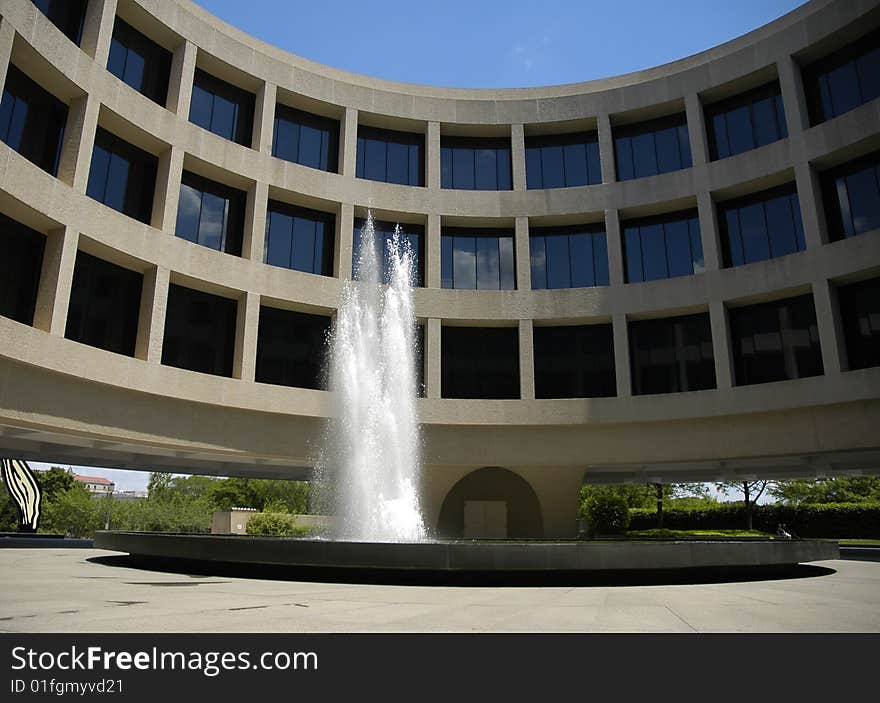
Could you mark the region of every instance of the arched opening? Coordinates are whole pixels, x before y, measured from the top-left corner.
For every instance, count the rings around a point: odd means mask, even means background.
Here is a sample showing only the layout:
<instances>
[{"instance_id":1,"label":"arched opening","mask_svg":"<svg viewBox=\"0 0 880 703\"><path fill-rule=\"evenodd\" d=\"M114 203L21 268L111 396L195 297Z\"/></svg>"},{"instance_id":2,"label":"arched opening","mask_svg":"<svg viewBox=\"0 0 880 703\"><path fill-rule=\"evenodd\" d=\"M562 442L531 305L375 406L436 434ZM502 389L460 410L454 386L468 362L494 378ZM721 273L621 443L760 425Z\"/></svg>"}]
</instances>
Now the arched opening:
<instances>
[{"instance_id":1,"label":"arched opening","mask_svg":"<svg viewBox=\"0 0 880 703\"><path fill-rule=\"evenodd\" d=\"M542 513L536 493L527 481L512 471L498 467L486 467L474 471L458 481L448 493L442 505L437 527L438 537L445 539L474 538L542 538L544 534Z\"/></svg>"}]
</instances>

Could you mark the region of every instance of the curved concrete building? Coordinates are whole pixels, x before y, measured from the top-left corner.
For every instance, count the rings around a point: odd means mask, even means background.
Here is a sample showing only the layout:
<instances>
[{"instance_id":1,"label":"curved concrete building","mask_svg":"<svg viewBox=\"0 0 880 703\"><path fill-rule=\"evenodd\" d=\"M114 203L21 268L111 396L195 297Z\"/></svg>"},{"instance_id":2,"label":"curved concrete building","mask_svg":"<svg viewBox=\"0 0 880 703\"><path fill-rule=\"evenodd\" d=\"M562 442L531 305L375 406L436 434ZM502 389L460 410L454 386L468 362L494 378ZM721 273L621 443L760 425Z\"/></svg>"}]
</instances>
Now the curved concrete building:
<instances>
[{"instance_id":1,"label":"curved concrete building","mask_svg":"<svg viewBox=\"0 0 880 703\"><path fill-rule=\"evenodd\" d=\"M322 376L323 340L360 241L360 220L370 207L384 232L399 222L420 255L420 284L415 296L422 337L426 522L448 537L491 523L498 508L509 536L573 536L578 488L583 482L699 481L871 474L880 466L880 12L877 0L815 0L753 32L700 54L652 69L598 81L532 89L466 90L393 83L321 66L251 38L186 0L2 0L0 30L0 395L0 454L85 465L243 476L307 477L330 405Z\"/></svg>"}]
</instances>

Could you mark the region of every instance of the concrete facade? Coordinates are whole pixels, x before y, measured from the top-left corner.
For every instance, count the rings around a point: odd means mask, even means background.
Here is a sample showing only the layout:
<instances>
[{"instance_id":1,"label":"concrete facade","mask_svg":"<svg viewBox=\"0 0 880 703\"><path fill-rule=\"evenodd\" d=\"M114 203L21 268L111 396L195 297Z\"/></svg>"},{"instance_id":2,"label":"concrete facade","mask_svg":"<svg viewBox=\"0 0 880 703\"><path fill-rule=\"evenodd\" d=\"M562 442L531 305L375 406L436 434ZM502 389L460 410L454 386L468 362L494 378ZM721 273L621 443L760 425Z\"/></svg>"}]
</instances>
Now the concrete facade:
<instances>
[{"instance_id":1,"label":"concrete facade","mask_svg":"<svg viewBox=\"0 0 880 703\"><path fill-rule=\"evenodd\" d=\"M880 270L880 230L829 244L816 173L880 147L880 100L810 128L799 66L880 26L877 0L813 0L777 21L711 50L657 68L593 82L531 89L480 90L446 89L378 80L319 65L256 40L185 0L91 0L79 49L27 0L3 0L0 4L0 83L11 60L70 107L58 176L54 178L0 142L0 211L45 234L47 242L33 327L0 317L0 449L4 455L88 465L229 475L305 477L330 407L327 392L255 383L254 376L259 305L333 314L351 268L353 220L371 207L378 218L425 225L425 287L416 290L416 313L425 327L425 398L418 403L425 434L425 506L428 525L436 526L446 494L462 479L481 467L502 467L526 480L539 498L544 537L573 536L578 485L585 481L669 481L860 474L880 468L880 368L847 370L834 285L876 276ZM814 296L825 373L821 376L752 386L734 386L727 314L731 307L809 292ZM717 389L637 397L631 390L627 321L707 310L711 317ZM134 359L64 339L67 310L77 249L145 274ZM531 338L534 324L613 323L618 396L612 398L536 400ZM172 282L239 300L233 378L210 376L161 365L167 290ZM803 252L733 268L723 268L715 203L791 180L797 184L807 247ZM440 398L441 337L443 325L510 326L520 330L521 400L457 400ZM706 270L691 276L625 285L619 220L695 206L699 213ZM531 291L528 236L530 227L605 221L611 286ZM151 224L140 223L85 196L91 153L98 125L160 158ZM709 161L703 105L775 78L780 81L789 137L720 161ZM515 229L517 291L465 291L440 288L440 227L495 225ZM182 170L186 169L248 192L243 256L230 256L173 236ZM336 213L334 277L318 276L263 264L263 236L268 198ZM687 113L693 167L627 182L616 182L611 127L678 111ZM603 183L553 190L525 190L524 137L598 128ZM514 189L496 192L440 189L440 136L511 136ZM357 124L425 132L425 188L382 183L355 178ZM276 102L340 119L339 173L323 172L271 157L272 117ZM173 53L168 99L164 108L128 87L105 69L116 14ZM257 95L252 149L230 142L187 121L196 66Z\"/></svg>"}]
</instances>

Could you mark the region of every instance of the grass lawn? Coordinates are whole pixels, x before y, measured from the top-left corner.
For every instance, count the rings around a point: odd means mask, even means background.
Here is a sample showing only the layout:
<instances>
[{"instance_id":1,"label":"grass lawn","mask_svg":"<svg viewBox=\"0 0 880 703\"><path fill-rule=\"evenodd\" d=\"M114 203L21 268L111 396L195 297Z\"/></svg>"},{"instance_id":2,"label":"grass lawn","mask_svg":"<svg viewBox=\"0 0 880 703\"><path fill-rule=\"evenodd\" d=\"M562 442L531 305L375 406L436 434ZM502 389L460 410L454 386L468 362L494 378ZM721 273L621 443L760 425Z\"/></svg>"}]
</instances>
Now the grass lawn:
<instances>
[{"instance_id":1,"label":"grass lawn","mask_svg":"<svg viewBox=\"0 0 880 703\"><path fill-rule=\"evenodd\" d=\"M840 546L857 546L880 547L880 540L876 539L838 539Z\"/></svg>"},{"instance_id":2,"label":"grass lawn","mask_svg":"<svg viewBox=\"0 0 880 703\"><path fill-rule=\"evenodd\" d=\"M775 535L757 530L686 530L658 529L643 530L627 531L626 536L640 538L646 537L661 538L704 537L730 537L734 538L739 537L772 537Z\"/></svg>"}]
</instances>

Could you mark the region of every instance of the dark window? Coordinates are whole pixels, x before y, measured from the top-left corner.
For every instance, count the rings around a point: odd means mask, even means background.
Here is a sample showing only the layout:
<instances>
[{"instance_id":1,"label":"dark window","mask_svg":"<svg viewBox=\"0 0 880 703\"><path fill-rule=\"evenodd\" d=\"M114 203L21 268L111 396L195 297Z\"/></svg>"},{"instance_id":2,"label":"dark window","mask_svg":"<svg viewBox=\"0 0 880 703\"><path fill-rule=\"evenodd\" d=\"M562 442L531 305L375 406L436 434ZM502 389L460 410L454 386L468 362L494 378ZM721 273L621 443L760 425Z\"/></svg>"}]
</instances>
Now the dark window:
<instances>
[{"instance_id":1,"label":"dark window","mask_svg":"<svg viewBox=\"0 0 880 703\"><path fill-rule=\"evenodd\" d=\"M877 97L880 93L880 32L876 31L862 39L804 68L803 73L804 85L812 125L818 124L851 110Z\"/></svg>"},{"instance_id":2,"label":"dark window","mask_svg":"<svg viewBox=\"0 0 880 703\"><path fill-rule=\"evenodd\" d=\"M531 137L526 139L525 146L527 189L543 189L579 186L602 183L597 132L549 136Z\"/></svg>"},{"instance_id":3,"label":"dark window","mask_svg":"<svg viewBox=\"0 0 880 703\"><path fill-rule=\"evenodd\" d=\"M823 370L815 311L812 296L808 294L794 298L729 310L729 316L737 385L755 384L820 375Z\"/></svg>"},{"instance_id":4,"label":"dark window","mask_svg":"<svg viewBox=\"0 0 880 703\"><path fill-rule=\"evenodd\" d=\"M510 190L512 186L510 139L441 137L441 187L445 189L486 190Z\"/></svg>"},{"instance_id":5,"label":"dark window","mask_svg":"<svg viewBox=\"0 0 880 703\"><path fill-rule=\"evenodd\" d=\"M608 260L606 235L603 225L551 228L532 228L529 235L531 284L533 290L563 288L604 286L609 284Z\"/></svg>"},{"instance_id":6,"label":"dark window","mask_svg":"<svg viewBox=\"0 0 880 703\"><path fill-rule=\"evenodd\" d=\"M150 223L155 186L158 158L130 144L99 127L96 133L87 189L87 195L110 207L145 223Z\"/></svg>"},{"instance_id":7,"label":"dark window","mask_svg":"<svg viewBox=\"0 0 880 703\"><path fill-rule=\"evenodd\" d=\"M856 161L845 164L822 174L822 188L826 219L831 239L838 240L880 228L880 152L876 152Z\"/></svg>"},{"instance_id":8,"label":"dark window","mask_svg":"<svg viewBox=\"0 0 880 703\"><path fill-rule=\"evenodd\" d=\"M272 265L327 276L332 275L333 253L333 245L335 234L335 217L331 214L299 207L271 200L268 205L264 257L265 262Z\"/></svg>"},{"instance_id":9,"label":"dark window","mask_svg":"<svg viewBox=\"0 0 880 703\"><path fill-rule=\"evenodd\" d=\"M375 237L374 246L380 247L377 253L381 258L382 264L382 282L387 284L390 280L391 252L393 251L395 231L399 226L399 245L406 246L413 252L415 268L415 279L412 285L423 286L423 252L424 230L422 226L405 223L396 223L374 220L373 224ZM361 247L365 220L357 219L354 224L352 278L359 278L356 269Z\"/></svg>"},{"instance_id":10,"label":"dark window","mask_svg":"<svg viewBox=\"0 0 880 703\"><path fill-rule=\"evenodd\" d=\"M50 174L56 175L58 167L68 110L67 106L45 90L12 64L8 64L6 81L0 103L0 139L23 156Z\"/></svg>"},{"instance_id":11,"label":"dark window","mask_svg":"<svg viewBox=\"0 0 880 703\"><path fill-rule=\"evenodd\" d=\"M475 290L512 290L516 288L516 280L513 233L508 230L497 230L450 228L444 228L441 238L441 275L443 288Z\"/></svg>"},{"instance_id":12,"label":"dark window","mask_svg":"<svg viewBox=\"0 0 880 703\"><path fill-rule=\"evenodd\" d=\"M86 10L88 0L33 0L33 4L74 43L79 46L81 38Z\"/></svg>"},{"instance_id":13,"label":"dark window","mask_svg":"<svg viewBox=\"0 0 880 703\"><path fill-rule=\"evenodd\" d=\"M765 145L787 137L787 129L779 82L774 82L745 93L705 107L710 153L713 160L721 159Z\"/></svg>"},{"instance_id":14,"label":"dark window","mask_svg":"<svg viewBox=\"0 0 880 703\"><path fill-rule=\"evenodd\" d=\"M679 317L629 322L629 334L633 391L635 395L681 392L716 388L716 383L709 313L702 313Z\"/></svg>"},{"instance_id":15,"label":"dark window","mask_svg":"<svg viewBox=\"0 0 880 703\"><path fill-rule=\"evenodd\" d=\"M165 106L171 65L171 53L120 19L116 17L110 46L107 69L131 87L160 105Z\"/></svg>"},{"instance_id":16,"label":"dark window","mask_svg":"<svg viewBox=\"0 0 880 703\"><path fill-rule=\"evenodd\" d=\"M175 234L179 237L216 250L239 256L241 252L246 201L246 194L242 191L214 182L192 173L184 171L182 176Z\"/></svg>"},{"instance_id":17,"label":"dark window","mask_svg":"<svg viewBox=\"0 0 880 703\"><path fill-rule=\"evenodd\" d=\"M363 126L358 126L356 177L370 180L414 186L424 186L424 134L394 131Z\"/></svg>"},{"instance_id":18,"label":"dark window","mask_svg":"<svg viewBox=\"0 0 880 703\"><path fill-rule=\"evenodd\" d=\"M68 339L124 355L133 356L135 351L143 277L141 273L127 269L79 251L76 257L65 335Z\"/></svg>"},{"instance_id":19,"label":"dark window","mask_svg":"<svg viewBox=\"0 0 880 703\"><path fill-rule=\"evenodd\" d=\"M658 217L646 218L622 223L627 282L641 282L699 273L703 268L703 257L698 216L696 210L668 214Z\"/></svg>"},{"instance_id":20,"label":"dark window","mask_svg":"<svg viewBox=\"0 0 880 703\"><path fill-rule=\"evenodd\" d=\"M172 284L169 287L166 315L162 361L166 365L215 375L231 377L233 368L237 307L237 301Z\"/></svg>"},{"instance_id":21,"label":"dark window","mask_svg":"<svg viewBox=\"0 0 880 703\"><path fill-rule=\"evenodd\" d=\"M518 328L484 328L443 326L441 333L441 396L448 398L518 399L520 395Z\"/></svg>"},{"instance_id":22,"label":"dark window","mask_svg":"<svg viewBox=\"0 0 880 703\"><path fill-rule=\"evenodd\" d=\"M737 266L805 250L805 242L797 192L794 182L783 186L718 205L719 223L724 244L725 267Z\"/></svg>"},{"instance_id":23,"label":"dark window","mask_svg":"<svg viewBox=\"0 0 880 703\"><path fill-rule=\"evenodd\" d=\"M279 158L323 171L336 172L338 168L338 149L339 121L314 115L280 104L276 106L274 125L272 154Z\"/></svg>"},{"instance_id":24,"label":"dark window","mask_svg":"<svg viewBox=\"0 0 880 703\"><path fill-rule=\"evenodd\" d=\"M691 167L692 161L685 114L681 113L648 122L618 127L613 129L617 175L619 181L630 180Z\"/></svg>"},{"instance_id":25,"label":"dark window","mask_svg":"<svg viewBox=\"0 0 880 703\"><path fill-rule=\"evenodd\" d=\"M255 96L249 92L225 82L199 69L195 70L189 120L194 123L218 135L247 147L251 147Z\"/></svg>"},{"instance_id":26,"label":"dark window","mask_svg":"<svg viewBox=\"0 0 880 703\"><path fill-rule=\"evenodd\" d=\"M610 324L603 325L534 327L534 357L536 397L540 399L547 398L567 398L608 397L616 395L616 384L612 328Z\"/></svg>"},{"instance_id":27,"label":"dark window","mask_svg":"<svg viewBox=\"0 0 880 703\"><path fill-rule=\"evenodd\" d=\"M33 324L33 320L40 278L45 242L45 236L12 219L0 214L0 315L28 325Z\"/></svg>"},{"instance_id":28,"label":"dark window","mask_svg":"<svg viewBox=\"0 0 880 703\"><path fill-rule=\"evenodd\" d=\"M880 278L874 278L863 282L842 286L837 289L839 306L846 344L846 349L849 368L853 370L871 367L880 366Z\"/></svg>"},{"instance_id":29,"label":"dark window","mask_svg":"<svg viewBox=\"0 0 880 703\"><path fill-rule=\"evenodd\" d=\"M261 306L260 311L256 365L256 382L304 388L325 389L324 362L328 330L330 326L330 317Z\"/></svg>"}]
</instances>

